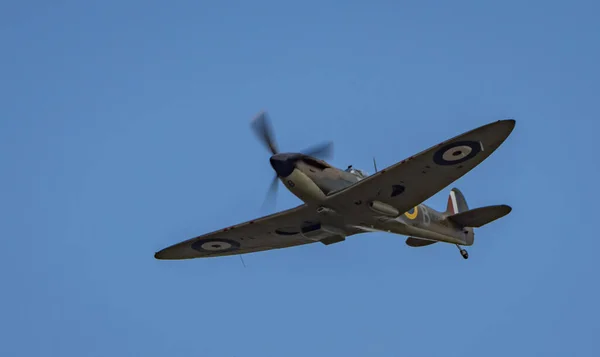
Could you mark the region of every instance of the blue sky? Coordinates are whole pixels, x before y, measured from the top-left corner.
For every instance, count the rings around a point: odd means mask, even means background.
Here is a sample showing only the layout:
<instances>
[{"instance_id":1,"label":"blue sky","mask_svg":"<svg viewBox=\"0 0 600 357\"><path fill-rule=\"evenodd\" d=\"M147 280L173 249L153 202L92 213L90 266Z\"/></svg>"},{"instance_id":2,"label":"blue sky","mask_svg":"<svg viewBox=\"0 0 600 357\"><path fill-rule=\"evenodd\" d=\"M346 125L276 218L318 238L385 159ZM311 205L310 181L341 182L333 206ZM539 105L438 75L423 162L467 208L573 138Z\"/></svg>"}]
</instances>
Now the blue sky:
<instances>
[{"instance_id":1,"label":"blue sky","mask_svg":"<svg viewBox=\"0 0 600 357\"><path fill-rule=\"evenodd\" d=\"M599 167L595 152L599 121L600 5L594 1L372 1L303 1L59 1L7 1L0 3L0 161L2 165L0 215L3 257L0 261L0 340L4 356L505 356L596 356L600 348L597 337L600 308L597 219ZM269 110L281 149L293 151L327 139L336 142L333 165L352 165L372 172L371 157L376 156L380 169L469 129L503 118L516 118L517 128L501 148L480 166L426 202L442 210L450 187L460 187L472 207L503 203L513 206L512 214L479 230L468 261L463 260L454 246L441 244L421 249L407 248L403 237L376 233L328 246L317 244L245 256L246 269L237 257L172 262L154 260L154 251L191 237L266 214L260 207L272 175L267 153L250 131L250 119L261 109ZM291 208L301 201L282 189L275 209Z\"/></svg>"}]
</instances>

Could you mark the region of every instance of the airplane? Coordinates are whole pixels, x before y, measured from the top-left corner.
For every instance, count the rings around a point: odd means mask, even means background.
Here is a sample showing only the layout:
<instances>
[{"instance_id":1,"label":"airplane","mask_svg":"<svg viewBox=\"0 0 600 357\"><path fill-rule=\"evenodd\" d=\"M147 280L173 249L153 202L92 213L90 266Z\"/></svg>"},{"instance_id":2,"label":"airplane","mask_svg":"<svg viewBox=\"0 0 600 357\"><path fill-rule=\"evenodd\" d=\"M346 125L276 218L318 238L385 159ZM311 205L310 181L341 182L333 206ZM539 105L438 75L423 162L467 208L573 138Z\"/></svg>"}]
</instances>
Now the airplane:
<instances>
[{"instance_id":1,"label":"airplane","mask_svg":"<svg viewBox=\"0 0 600 357\"><path fill-rule=\"evenodd\" d=\"M438 211L422 203L470 171L491 155L507 138L515 127L515 119L506 119L487 124L440 143L384 169L378 171L374 159L375 173L370 175L349 165L346 169L336 168L320 158L331 154L333 144L327 143L302 152L282 152L278 150L267 113L263 110L252 120L252 126L259 138L271 153L270 162L275 174L267 195L275 193L280 182L304 203L296 207L199 236L173 245L155 253L154 258L161 260L174 260L228 256L285 248L318 242L327 245L342 242L348 237L369 232L385 232L408 237L405 242L409 247L423 247L438 243L455 244L464 260L469 258L468 252L462 247L474 245L474 230L509 214L513 208L507 205L495 205L470 209L463 194L456 187L450 190L445 211Z\"/></svg>"}]
</instances>

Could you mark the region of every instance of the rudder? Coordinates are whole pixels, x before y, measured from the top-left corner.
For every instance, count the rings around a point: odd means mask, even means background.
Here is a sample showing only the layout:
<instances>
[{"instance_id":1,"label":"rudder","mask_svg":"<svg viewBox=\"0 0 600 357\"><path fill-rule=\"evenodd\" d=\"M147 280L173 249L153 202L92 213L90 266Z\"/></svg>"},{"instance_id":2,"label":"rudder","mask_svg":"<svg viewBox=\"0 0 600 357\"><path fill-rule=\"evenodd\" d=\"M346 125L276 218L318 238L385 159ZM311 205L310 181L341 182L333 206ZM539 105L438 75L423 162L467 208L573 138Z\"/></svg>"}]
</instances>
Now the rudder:
<instances>
[{"instance_id":1,"label":"rudder","mask_svg":"<svg viewBox=\"0 0 600 357\"><path fill-rule=\"evenodd\" d=\"M446 214L451 215L457 214L461 212L468 211L469 209L468 205L464 196L460 190L454 187L450 192L448 199Z\"/></svg>"},{"instance_id":2,"label":"rudder","mask_svg":"<svg viewBox=\"0 0 600 357\"><path fill-rule=\"evenodd\" d=\"M445 213L448 217L459 214L459 213L469 211L469 208L466 200L462 192L457 188L452 188L449 195L447 204L447 208ZM474 229L471 227L464 227L463 230L466 234L465 239L466 245L472 245L474 242Z\"/></svg>"}]
</instances>

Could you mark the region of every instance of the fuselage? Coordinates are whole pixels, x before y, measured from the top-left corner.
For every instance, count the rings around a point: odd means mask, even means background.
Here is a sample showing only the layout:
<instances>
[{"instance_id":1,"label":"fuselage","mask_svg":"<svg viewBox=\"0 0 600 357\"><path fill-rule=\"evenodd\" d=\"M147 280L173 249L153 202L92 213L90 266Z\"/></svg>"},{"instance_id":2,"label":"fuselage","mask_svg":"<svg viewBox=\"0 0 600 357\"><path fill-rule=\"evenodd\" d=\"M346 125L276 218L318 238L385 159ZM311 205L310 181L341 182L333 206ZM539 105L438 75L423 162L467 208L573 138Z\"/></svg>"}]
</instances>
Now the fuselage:
<instances>
[{"instance_id":1,"label":"fuselage","mask_svg":"<svg viewBox=\"0 0 600 357\"><path fill-rule=\"evenodd\" d=\"M327 197L358 182L368 176L364 172L350 167L344 171L332 166L324 161L301 154L278 154L271 157L271 163L284 185L295 195L307 204L312 206L316 209L325 203ZM372 210L366 213L368 217L361 216L360 219L366 221L364 225L357 225L366 231L382 231L431 240L460 244L465 244L467 232L446 219L447 214L435 210L423 204L421 204L406 212L396 212L396 214L382 214ZM351 214L342 207L335 207L336 213L340 215ZM345 227L336 227L343 230Z\"/></svg>"}]
</instances>

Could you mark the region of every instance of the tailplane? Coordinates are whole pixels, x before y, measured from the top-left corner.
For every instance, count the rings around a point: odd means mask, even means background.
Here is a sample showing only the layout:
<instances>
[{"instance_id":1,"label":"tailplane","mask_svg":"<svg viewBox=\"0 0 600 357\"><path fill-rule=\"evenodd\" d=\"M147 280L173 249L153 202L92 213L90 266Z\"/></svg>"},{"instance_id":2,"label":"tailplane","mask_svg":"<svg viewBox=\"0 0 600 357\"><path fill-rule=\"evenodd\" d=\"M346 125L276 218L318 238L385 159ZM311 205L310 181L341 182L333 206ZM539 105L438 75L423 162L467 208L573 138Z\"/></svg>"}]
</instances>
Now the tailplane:
<instances>
[{"instance_id":1,"label":"tailplane","mask_svg":"<svg viewBox=\"0 0 600 357\"><path fill-rule=\"evenodd\" d=\"M509 214L513 209L507 205L495 205L477 208L475 209L469 209L468 205L464 196L461 191L456 188L453 188L450 193L448 199L447 208L445 213L448 220L452 221L462 227L473 227L478 228L490 223Z\"/></svg>"},{"instance_id":2,"label":"tailplane","mask_svg":"<svg viewBox=\"0 0 600 357\"><path fill-rule=\"evenodd\" d=\"M450 193L448 200L447 209L445 213L448 221L450 221L461 227L466 234L465 239L465 245L469 246L474 243L474 232L473 228L477 228L481 227L507 215L511 212L512 208L507 205L497 205L489 206L473 209L469 209L463 194L458 189L453 188Z\"/></svg>"},{"instance_id":3,"label":"tailplane","mask_svg":"<svg viewBox=\"0 0 600 357\"><path fill-rule=\"evenodd\" d=\"M496 205L492 206L488 206L474 209L462 212L449 216L448 219L463 227L473 227L477 228L481 227L507 215L511 212L512 208L507 205Z\"/></svg>"}]
</instances>

